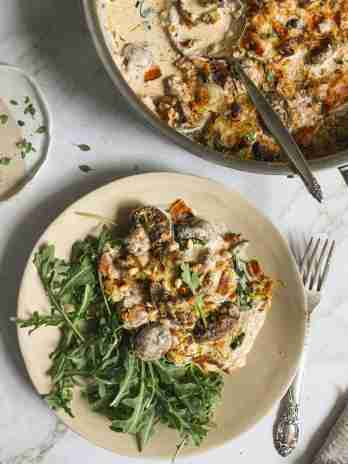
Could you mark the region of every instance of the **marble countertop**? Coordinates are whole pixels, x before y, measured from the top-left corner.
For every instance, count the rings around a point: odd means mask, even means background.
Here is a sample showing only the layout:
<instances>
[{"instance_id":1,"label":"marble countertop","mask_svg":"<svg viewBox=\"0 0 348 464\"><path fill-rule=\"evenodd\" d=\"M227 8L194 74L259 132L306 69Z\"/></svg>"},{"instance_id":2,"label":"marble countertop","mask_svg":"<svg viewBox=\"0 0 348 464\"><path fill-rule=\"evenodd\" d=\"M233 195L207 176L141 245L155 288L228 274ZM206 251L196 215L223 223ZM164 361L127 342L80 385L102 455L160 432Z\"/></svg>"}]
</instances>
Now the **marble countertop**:
<instances>
[{"instance_id":1,"label":"marble countertop","mask_svg":"<svg viewBox=\"0 0 348 464\"><path fill-rule=\"evenodd\" d=\"M73 464L77 462L107 464L121 462L126 464L134 461L95 447L64 427L35 392L25 371L18 347L15 328L8 320L15 315L17 293L23 268L34 243L53 218L75 199L113 179L138 172L161 171L175 171L210 177L237 189L266 214L286 235L301 239L313 233L325 233L337 240L337 250L322 303L314 318L303 406L303 435L298 449L286 460L290 463L303 464L310 462L347 396L348 388L348 355L347 344L348 322L348 235L348 189L337 169L323 172L320 176L326 199L322 207L310 198L298 180L245 174L218 167L191 156L156 134L129 111L126 104L116 92L98 60L81 16L78 0L0 0L0 61L19 66L35 77L47 96L54 120L54 138L49 161L34 182L14 200L1 204L0 277L1 300L0 323L0 464ZM221 462L251 463L255 462L280 463L283 459L273 450L272 435L276 409L253 429L224 447L199 457L181 460L185 464ZM73 144L88 143L93 150L81 153ZM94 170L87 174L77 169L80 164L89 164Z\"/></svg>"}]
</instances>

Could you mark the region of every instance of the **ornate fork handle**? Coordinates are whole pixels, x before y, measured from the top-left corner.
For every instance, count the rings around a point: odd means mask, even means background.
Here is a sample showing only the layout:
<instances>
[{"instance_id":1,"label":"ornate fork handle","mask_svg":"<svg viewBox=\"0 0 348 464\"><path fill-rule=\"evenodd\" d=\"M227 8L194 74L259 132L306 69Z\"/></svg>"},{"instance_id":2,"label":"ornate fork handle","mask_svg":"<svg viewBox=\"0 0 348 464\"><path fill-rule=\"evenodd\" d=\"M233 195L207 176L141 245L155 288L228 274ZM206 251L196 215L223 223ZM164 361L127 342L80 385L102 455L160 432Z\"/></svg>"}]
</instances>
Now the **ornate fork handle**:
<instances>
[{"instance_id":1,"label":"ornate fork handle","mask_svg":"<svg viewBox=\"0 0 348 464\"><path fill-rule=\"evenodd\" d=\"M310 325L310 320L308 316L306 325L305 344L299 365L297 373L287 392L281 402L281 413L275 425L274 438L275 447L280 455L284 457L288 456L296 447L298 442L300 430L300 418L299 414L300 410L300 402L302 390L305 366L307 350L308 348Z\"/></svg>"}]
</instances>

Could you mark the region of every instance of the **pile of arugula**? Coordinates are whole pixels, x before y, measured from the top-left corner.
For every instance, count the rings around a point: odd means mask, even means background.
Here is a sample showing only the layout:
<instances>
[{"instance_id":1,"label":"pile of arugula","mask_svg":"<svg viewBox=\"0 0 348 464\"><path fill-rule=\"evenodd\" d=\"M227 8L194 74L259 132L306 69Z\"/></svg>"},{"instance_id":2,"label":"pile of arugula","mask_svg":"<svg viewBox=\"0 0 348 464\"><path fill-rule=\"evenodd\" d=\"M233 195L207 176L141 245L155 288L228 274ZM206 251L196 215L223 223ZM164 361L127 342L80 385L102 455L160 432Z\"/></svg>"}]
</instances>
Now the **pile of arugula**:
<instances>
[{"instance_id":1,"label":"pile of arugula","mask_svg":"<svg viewBox=\"0 0 348 464\"><path fill-rule=\"evenodd\" d=\"M46 314L33 313L29 320L17 319L19 327L30 327L32 331L45 326L57 326L62 334L57 347L50 355L53 362L49 372L52 382L51 392L45 397L52 409L62 409L72 417L71 401L74 387L78 385L91 408L109 418L111 430L132 434L136 437L140 452L153 434L156 424L160 422L178 431L182 444L189 443L199 446L211 427L212 415L220 397L223 384L222 375L214 373L205 374L194 365L177 366L164 359L153 362L144 362L136 356L133 347L133 333L124 329L116 311L104 292L102 280L98 272L98 261L107 243L113 246L121 246L113 238L109 229L105 227L98 237L89 237L74 244L69 262L56 258L54 245L46 245L37 252L34 262L50 303L50 311ZM192 285L192 277L186 268L186 278ZM193 292L197 286L193 281Z\"/></svg>"}]
</instances>

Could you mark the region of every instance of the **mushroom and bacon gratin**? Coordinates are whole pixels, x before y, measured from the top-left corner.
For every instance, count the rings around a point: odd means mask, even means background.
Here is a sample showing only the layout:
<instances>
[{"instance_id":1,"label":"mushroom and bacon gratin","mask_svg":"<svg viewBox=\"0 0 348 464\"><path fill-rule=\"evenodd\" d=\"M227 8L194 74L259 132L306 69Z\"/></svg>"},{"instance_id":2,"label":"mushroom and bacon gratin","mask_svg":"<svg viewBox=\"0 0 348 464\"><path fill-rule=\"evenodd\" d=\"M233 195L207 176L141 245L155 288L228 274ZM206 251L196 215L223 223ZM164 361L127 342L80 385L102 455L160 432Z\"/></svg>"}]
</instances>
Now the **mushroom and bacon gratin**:
<instances>
[{"instance_id":1,"label":"mushroom and bacon gratin","mask_svg":"<svg viewBox=\"0 0 348 464\"><path fill-rule=\"evenodd\" d=\"M280 148L263 124L244 87L224 60L207 58L220 49L229 36L241 15L245 15L247 22L242 40L234 54L252 79L266 95L308 158L326 156L348 147L348 0L145 0L135 3L105 2L107 12L107 27L112 34L113 56L130 86L157 115L172 127L198 142L220 151L224 156L265 161L281 161ZM127 23L123 22L124 7L128 9Z\"/></svg>"},{"instance_id":2,"label":"mushroom and bacon gratin","mask_svg":"<svg viewBox=\"0 0 348 464\"><path fill-rule=\"evenodd\" d=\"M189 206L179 198L167 211L151 206L140 207L131 213L129 231L124 238L115 237L115 232L105 226L99 236L90 236L73 244L70 262L55 258L53 245L45 245L36 253L34 261L51 306L50 311L43 314L36 312L27 320L16 320L20 327L29 327L32 331L45 326L57 326L61 333L60 341L51 355L52 366L49 372L52 388L46 399L53 409L62 409L73 417L73 389L78 385L92 409L109 418L112 431L135 434L140 451L149 440L158 421L178 431L182 442L199 445L209 431L213 414L220 397L223 381L222 373L228 374L245 365L247 356L265 320L272 298L272 280L264 274L258 262L246 256L247 241L242 237L195 215Z\"/></svg>"}]
</instances>

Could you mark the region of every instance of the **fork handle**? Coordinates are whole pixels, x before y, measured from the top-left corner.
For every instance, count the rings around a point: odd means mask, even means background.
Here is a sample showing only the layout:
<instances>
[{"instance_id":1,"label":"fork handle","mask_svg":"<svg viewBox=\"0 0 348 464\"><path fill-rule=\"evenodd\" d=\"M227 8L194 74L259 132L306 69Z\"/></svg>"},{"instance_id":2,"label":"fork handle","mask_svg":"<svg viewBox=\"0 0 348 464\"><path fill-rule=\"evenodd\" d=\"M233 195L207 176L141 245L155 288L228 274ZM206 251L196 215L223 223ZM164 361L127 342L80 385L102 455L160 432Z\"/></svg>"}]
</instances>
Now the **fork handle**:
<instances>
[{"instance_id":1,"label":"fork handle","mask_svg":"<svg viewBox=\"0 0 348 464\"><path fill-rule=\"evenodd\" d=\"M281 402L281 412L275 425L274 440L275 448L282 457L288 456L296 447L299 439L300 429L300 403L302 394L305 365L307 356L310 332L310 319L308 315L306 323L304 348L301 357L296 375Z\"/></svg>"}]
</instances>

